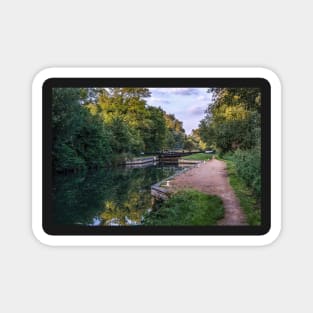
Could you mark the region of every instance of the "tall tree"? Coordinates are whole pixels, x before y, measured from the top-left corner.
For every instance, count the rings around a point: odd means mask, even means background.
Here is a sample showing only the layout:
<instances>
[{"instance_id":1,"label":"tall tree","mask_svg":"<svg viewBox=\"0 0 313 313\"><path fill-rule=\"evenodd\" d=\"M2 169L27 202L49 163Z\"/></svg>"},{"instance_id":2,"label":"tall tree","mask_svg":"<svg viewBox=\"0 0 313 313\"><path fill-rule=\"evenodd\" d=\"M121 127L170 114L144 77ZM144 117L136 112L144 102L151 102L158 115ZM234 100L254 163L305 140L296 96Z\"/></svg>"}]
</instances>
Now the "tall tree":
<instances>
[{"instance_id":1,"label":"tall tree","mask_svg":"<svg viewBox=\"0 0 313 313\"><path fill-rule=\"evenodd\" d=\"M260 142L260 109L261 101L260 90L256 88L212 88L207 91L212 93L213 102L207 107L205 118L199 123L199 131L201 138L207 145L216 147L225 152L239 148L246 149L252 148Z\"/></svg>"},{"instance_id":2,"label":"tall tree","mask_svg":"<svg viewBox=\"0 0 313 313\"><path fill-rule=\"evenodd\" d=\"M110 162L111 149L109 145L109 139L110 135L109 131L98 117L91 114L83 104L84 100L80 88L54 88L52 96L52 120L53 148L52 152L54 167L57 171L67 170L71 170L88 167L101 166Z\"/></svg>"},{"instance_id":3,"label":"tall tree","mask_svg":"<svg viewBox=\"0 0 313 313\"><path fill-rule=\"evenodd\" d=\"M182 149L184 145L185 135L186 137L185 131L183 127L183 123L176 118L174 114L168 114L164 113L164 116L166 124L167 131L166 132L165 148L170 149Z\"/></svg>"}]
</instances>

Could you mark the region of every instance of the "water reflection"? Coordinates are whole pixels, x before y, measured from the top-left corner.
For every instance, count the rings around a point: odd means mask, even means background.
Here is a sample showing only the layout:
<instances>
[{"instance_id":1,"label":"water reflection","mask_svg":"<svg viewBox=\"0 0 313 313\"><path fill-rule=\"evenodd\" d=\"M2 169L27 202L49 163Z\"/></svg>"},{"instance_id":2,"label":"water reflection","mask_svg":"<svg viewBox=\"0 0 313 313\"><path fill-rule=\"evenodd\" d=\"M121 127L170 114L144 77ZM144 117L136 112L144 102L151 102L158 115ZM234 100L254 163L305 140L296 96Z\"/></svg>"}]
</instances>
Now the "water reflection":
<instances>
[{"instance_id":1,"label":"water reflection","mask_svg":"<svg viewBox=\"0 0 313 313\"><path fill-rule=\"evenodd\" d=\"M123 225L139 225L142 221L142 217L145 212L151 208L151 198L150 189L151 185L169 176L183 168L173 165L167 165L155 164L148 167L135 168L131 167L123 167L70 175L56 175L54 178L54 221L58 224L78 224L99 226L104 225L114 226Z\"/></svg>"}]
</instances>

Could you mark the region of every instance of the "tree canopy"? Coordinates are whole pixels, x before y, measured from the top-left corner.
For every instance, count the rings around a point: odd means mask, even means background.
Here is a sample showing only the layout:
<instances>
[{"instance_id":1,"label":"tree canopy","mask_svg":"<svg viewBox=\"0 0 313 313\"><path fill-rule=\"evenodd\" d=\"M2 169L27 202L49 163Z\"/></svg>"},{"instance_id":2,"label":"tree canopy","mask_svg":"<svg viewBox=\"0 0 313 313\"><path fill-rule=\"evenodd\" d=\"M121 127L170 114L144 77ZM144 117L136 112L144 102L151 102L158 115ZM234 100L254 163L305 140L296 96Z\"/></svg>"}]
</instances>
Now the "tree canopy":
<instances>
[{"instance_id":1,"label":"tree canopy","mask_svg":"<svg viewBox=\"0 0 313 313\"><path fill-rule=\"evenodd\" d=\"M57 171L96 167L119 163L123 160L143 152L154 153L166 149L175 149L184 147L185 132L180 121L173 114L168 114L160 108L147 105L146 98L150 96L150 91L146 88L53 88L52 114L53 142L53 157L54 167Z\"/></svg>"},{"instance_id":2,"label":"tree canopy","mask_svg":"<svg viewBox=\"0 0 313 313\"><path fill-rule=\"evenodd\" d=\"M201 138L208 146L212 146L217 148L224 152L234 150L238 148L245 149L249 149L260 144L260 126L261 120L260 116L261 104L261 94L259 89L255 88L211 88L207 90L212 94L212 103L208 105L205 117L200 121L199 128L199 133Z\"/></svg>"}]
</instances>

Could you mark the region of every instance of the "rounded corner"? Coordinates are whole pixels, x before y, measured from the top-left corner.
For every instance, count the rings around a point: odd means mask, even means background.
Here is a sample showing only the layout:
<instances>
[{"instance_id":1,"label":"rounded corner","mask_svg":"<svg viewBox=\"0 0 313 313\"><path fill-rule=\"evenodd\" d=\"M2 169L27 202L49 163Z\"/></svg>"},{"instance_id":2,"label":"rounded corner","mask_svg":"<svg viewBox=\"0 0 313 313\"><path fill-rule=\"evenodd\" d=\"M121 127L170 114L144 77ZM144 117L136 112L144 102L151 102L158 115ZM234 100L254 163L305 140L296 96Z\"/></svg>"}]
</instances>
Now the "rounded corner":
<instances>
[{"instance_id":1,"label":"rounded corner","mask_svg":"<svg viewBox=\"0 0 313 313\"><path fill-rule=\"evenodd\" d=\"M44 68L35 73L32 80L32 84L33 88L40 88L44 87L45 84L53 78L56 68L50 67L46 68Z\"/></svg>"},{"instance_id":2,"label":"rounded corner","mask_svg":"<svg viewBox=\"0 0 313 313\"><path fill-rule=\"evenodd\" d=\"M44 226L45 225L40 225L35 222L37 221L33 221L32 226L32 233L34 238L42 244L48 246L53 246L52 241L53 234L48 231Z\"/></svg>"},{"instance_id":3,"label":"rounded corner","mask_svg":"<svg viewBox=\"0 0 313 313\"><path fill-rule=\"evenodd\" d=\"M273 70L269 68L265 67L259 67L258 70L260 75L261 75L260 79L262 79L268 83L271 87L275 86L276 87L281 88L282 84L281 85L281 80L278 74Z\"/></svg>"},{"instance_id":4,"label":"rounded corner","mask_svg":"<svg viewBox=\"0 0 313 313\"><path fill-rule=\"evenodd\" d=\"M262 239L261 246L267 246L271 245L277 241L280 236L281 232L281 227L280 225L276 225L275 227L270 226L267 232L262 235L261 234Z\"/></svg>"}]
</instances>

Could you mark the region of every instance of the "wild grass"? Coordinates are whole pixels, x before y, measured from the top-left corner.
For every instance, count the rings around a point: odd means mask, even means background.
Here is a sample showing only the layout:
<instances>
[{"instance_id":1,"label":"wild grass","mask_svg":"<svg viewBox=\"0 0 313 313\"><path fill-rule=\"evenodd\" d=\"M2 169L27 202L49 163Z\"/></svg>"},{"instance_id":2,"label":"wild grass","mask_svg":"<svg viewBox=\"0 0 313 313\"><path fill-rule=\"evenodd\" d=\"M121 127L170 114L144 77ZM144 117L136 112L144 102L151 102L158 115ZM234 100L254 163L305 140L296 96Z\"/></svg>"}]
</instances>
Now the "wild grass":
<instances>
[{"instance_id":1,"label":"wild grass","mask_svg":"<svg viewBox=\"0 0 313 313\"><path fill-rule=\"evenodd\" d=\"M212 155L211 154L201 153L198 153L194 154L182 157L182 159L187 160L208 160L212 159Z\"/></svg>"},{"instance_id":2,"label":"wild grass","mask_svg":"<svg viewBox=\"0 0 313 313\"><path fill-rule=\"evenodd\" d=\"M248 224L251 225L261 225L261 219L260 200L258 200L254 192L247 186L245 182L238 174L235 163L233 161L224 159L227 165L228 176L229 178L230 184L234 190L234 191L240 202L241 207L244 211L246 215Z\"/></svg>"},{"instance_id":3,"label":"wild grass","mask_svg":"<svg viewBox=\"0 0 313 313\"><path fill-rule=\"evenodd\" d=\"M144 217L144 225L157 226L201 226L213 225L224 216L224 209L222 201L219 197L205 194L195 190L188 189L188 190L179 191L170 198L162 203L157 209L151 212Z\"/></svg>"}]
</instances>

